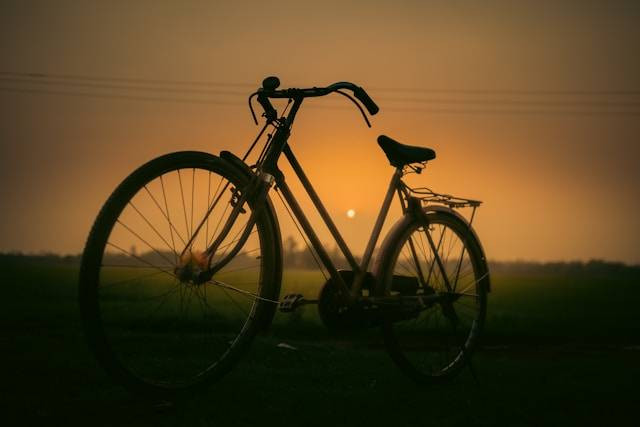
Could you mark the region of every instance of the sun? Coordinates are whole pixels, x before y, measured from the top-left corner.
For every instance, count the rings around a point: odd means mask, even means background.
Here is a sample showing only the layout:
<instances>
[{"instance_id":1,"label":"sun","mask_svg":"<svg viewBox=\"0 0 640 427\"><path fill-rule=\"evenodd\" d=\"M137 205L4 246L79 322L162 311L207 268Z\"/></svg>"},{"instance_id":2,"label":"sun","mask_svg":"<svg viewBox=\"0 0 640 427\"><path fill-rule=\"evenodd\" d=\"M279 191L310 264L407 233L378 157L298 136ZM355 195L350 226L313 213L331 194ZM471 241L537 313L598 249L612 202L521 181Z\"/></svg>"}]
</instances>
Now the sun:
<instances>
[{"instance_id":1,"label":"sun","mask_svg":"<svg viewBox=\"0 0 640 427\"><path fill-rule=\"evenodd\" d=\"M354 218L356 213L354 209L349 209L346 213L347 217L351 219Z\"/></svg>"}]
</instances>

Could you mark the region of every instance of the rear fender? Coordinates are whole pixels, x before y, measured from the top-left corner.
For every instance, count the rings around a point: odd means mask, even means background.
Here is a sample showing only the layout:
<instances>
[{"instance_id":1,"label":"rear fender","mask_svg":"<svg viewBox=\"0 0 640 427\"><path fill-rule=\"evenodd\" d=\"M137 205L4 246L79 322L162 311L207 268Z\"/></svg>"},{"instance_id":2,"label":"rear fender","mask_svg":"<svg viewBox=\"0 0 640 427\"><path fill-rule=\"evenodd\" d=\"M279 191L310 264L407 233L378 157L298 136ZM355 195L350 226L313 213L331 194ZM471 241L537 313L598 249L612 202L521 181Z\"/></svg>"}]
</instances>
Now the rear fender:
<instances>
[{"instance_id":1,"label":"rear fender","mask_svg":"<svg viewBox=\"0 0 640 427\"><path fill-rule=\"evenodd\" d=\"M464 216L458 212L446 206L438 205L430 205L419 209L425 214L432 212L441 212L452 216L463 223L467 226L478 243L482 258L486 263L486 257L483 246L476 233ZM394 239L394 235L398 233L410 223L415 220L415 215L420 215L420 212L412 212L410 207L408 212L399 219L392 227L387 234L386 238L381 245L381 249L388 247L390 242ZM384 259L386 255L385 251L381 250L376 260L374 267L374 275L377 280L381 280L382 275L384 271ZM484 280L486 284L487 291L491 292L490 276L488 275Z\"/></svg>"}]
</instances>

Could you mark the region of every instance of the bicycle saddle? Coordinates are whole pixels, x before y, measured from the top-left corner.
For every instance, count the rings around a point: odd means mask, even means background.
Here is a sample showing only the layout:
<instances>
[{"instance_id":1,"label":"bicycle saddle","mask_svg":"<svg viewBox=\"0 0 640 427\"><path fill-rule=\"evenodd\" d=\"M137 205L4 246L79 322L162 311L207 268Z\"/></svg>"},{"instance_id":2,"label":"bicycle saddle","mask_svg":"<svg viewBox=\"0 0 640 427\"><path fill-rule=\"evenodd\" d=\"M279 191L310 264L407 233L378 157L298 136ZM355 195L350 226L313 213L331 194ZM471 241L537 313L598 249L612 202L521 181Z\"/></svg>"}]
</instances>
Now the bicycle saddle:
<instances>
[{"instance_id":1,"label":"bicycle saddle","mask_svg":"<svg viewBox=\"0 0 640 427\"><path fill-rule=\"evenodd\" d=\"M435 151L429 148L406 145L398 142L384 135L380 135L377 140L379 145L386 155L391 165L395 167L400 168L408 164L414 163L425 162L436 158Z\"/></svg>"}]
</instances>

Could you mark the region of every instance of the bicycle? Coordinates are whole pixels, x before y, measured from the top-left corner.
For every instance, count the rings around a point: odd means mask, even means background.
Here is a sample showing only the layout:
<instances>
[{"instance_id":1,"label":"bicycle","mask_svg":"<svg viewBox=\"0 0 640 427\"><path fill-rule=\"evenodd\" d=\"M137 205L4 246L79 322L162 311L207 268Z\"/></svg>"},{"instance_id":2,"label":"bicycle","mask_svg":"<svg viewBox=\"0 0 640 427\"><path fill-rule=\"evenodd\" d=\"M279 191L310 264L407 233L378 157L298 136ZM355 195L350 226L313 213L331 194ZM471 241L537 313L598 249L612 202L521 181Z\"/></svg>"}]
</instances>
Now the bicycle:
<instances>
[{"instance_id":1,"label":"bicycle","mask_svg":"<svg viewBox=\"0 0 640 427\"><path fill-rule=\"evenodd\" d=\"M332 330L380 327L389 354L402 371L417 382L427 384L452 379L468 364L483 329L490 282L484 251L471 224L480 201L436 193L427 188L410 188L401 180L404 174L421 172L436 155L432 149L405 145L383 135L377 140L394 170L361 262L357 262L311 184L287 141L303 99L338 93L354 103L371 126L363 107L373 116L379 109L363 88L344 81L326 87L279 89L279 79L270 76L248 100L254 121L258 124L253 107L254 96L264 111L265 124L242 159L225 150L218 156L203 152L176 152L153 159L129 175L113 192L97 216L86 242L79 277L79 300L85 335L96 358L114 379L134 391L153 396L174 396L204 388L227 373L247 351L255 335L269 327L277 310L291 312L306 304L317 304L321 320ZM275 189L330 276L317 299L306 299L301 295L279 296L282 277L282 241L277 217L269 193ZM289 162L351 268L338 271L277 167L282 153ZM370 271L369 267L394 195L400 200L402 215L385 238ZM265 143L252 166L245 162L261 139ZM279 116L270 99L289 100ZM472 209L469 221L457 211L463 207ZM136 245L142 245L145 251L138 253Z\"/></svg>"}]
</instances>

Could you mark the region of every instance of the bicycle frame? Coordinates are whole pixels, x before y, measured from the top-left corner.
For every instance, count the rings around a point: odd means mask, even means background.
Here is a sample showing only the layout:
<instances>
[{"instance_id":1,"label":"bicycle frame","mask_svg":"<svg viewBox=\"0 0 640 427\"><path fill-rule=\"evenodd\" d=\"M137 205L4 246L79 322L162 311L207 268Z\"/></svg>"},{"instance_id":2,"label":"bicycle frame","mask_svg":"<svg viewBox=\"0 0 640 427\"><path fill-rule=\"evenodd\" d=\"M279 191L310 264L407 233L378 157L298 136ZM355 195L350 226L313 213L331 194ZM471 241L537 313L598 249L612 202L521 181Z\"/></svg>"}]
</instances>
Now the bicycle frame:
<instances>
[{"instance_id":1,"label":"bicycle frame","mask_svg":"<svg viewBox=\"0 0 640 427\"><path fill-rule=\"evenodd\" d=\"M360 291L385 220L387 216L394 195L398 189L402 173L401 169L396 169L393 174L387 191L372 231L360 265L356 261L350 250L296 158L288 144L283 152L321 217L356 276L350 290L330 258L281 173L275 177L276 188L280 191L320 259L334 281L338 284L344 295L357 296Z\"/></svg>"},{"instance_id":2,"label":"bicycle frame","mask_svg":"<svg viewBox=\"0 0 640 427\"><path fill-rule=\"evenodd\" d=\"M303 100L300 96L294 99L290 112L286 117L275 120L276 132L268 143L263 160L257 166L258 171L256 178L237 201L219 236L207 250L211 258L219 245L224 239L242 209L243 204L252 196L262 205L271 186L275 184L276 191L280 191L286 202L333 281L338 285L339 293L346 298L357 298L362 288L374 250L379 239L382 228L388 214L393 197L397 193L401 203L403 213L417 210L412 208L415 201L408 193L402 180L403 172L402 168L396 168L393 173L387 190L360 264L356 260L319 197L287 142L293 122ZM350 288L339 273L288 185L277 164L282 153L287 159L331 234L354 273L354 280ZM226 257L208 270L203 278L208 280L232 258L243 246L255 221L255 216L261 207L253 211L242 236ZM428 240L435 252L439 267L443 268L434 244L427 230ZM411 244L414 255L416 251ZM420 274L422 282L424 277ZM450 289L448 281L446 285Z\"/></svg>"}]
</instances>

